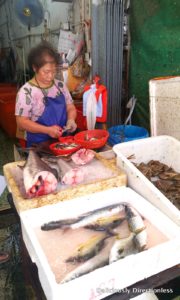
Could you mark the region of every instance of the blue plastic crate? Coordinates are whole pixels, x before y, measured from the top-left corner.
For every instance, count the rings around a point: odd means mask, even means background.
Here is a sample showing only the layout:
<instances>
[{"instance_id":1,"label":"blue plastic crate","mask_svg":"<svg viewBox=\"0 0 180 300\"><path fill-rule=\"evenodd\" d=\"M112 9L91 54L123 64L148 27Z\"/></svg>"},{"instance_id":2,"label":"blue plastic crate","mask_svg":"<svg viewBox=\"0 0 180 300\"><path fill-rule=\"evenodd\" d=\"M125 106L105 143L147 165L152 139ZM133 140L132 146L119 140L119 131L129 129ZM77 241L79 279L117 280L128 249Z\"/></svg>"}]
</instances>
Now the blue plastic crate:
<instances>
[{"instance_id":1,"label":"blue plastic crate","mask_svg":"<svg viewBox=\"0 0 180 300\"><path fill-rule=\"evenodd\" d=\"M145 128L137 126L131 125L118 125L108 129L108 131L110 135L108 141L108 142L111 146L124 142L140 139L144 138L149 137L149 133L148 132Z\"/></svg>"}]
</instances>

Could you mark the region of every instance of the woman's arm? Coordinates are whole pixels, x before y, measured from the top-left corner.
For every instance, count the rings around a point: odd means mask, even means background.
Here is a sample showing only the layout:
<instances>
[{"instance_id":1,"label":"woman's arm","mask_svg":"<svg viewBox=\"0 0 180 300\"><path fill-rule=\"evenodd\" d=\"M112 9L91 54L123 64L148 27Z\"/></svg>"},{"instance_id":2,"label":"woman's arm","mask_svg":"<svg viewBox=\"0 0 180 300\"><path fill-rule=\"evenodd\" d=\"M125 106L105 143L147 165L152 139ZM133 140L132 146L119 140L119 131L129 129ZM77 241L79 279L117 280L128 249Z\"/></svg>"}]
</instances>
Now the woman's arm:
<instances>
[{"instance_id":1,"label":"woman's arm","mask_svg":"<svg viewBox=\"0 0 180 300\"><path fill-rule=\"evenodd\" d=\"M50 126L46 126L42 125L30 120L29 118L21 116L16 116L16 119L17 125L20 129L28 131L32 133L42 133L47 134L51 137L54 138L58 138L61 134L61 127L57 125Z\"/></svg>"},{"instance_id":2,"label":"woman's arm","mask_svg":"<svg viewBox=\"0 0 180 300\"><path fill-rule=\"evenodd\" d=\"M68 120L71 119L75 121L75 120L77 116L77 112L75 107L73 103L69 104L67 104L67 118Z\"/></svg>"},{"instance_id":3,"label":"woman's arm","mask_svg":"<svg viewBox=\"0 0 180 300\"><path fill-rule=\"evenodd\" d=\"M66 127L69 128L69 132L73 132L77 129L77 125L75 121L77 116L77 112L75 107L74 104L67 104L67 120Z\"/></svg>"}]
</instances>

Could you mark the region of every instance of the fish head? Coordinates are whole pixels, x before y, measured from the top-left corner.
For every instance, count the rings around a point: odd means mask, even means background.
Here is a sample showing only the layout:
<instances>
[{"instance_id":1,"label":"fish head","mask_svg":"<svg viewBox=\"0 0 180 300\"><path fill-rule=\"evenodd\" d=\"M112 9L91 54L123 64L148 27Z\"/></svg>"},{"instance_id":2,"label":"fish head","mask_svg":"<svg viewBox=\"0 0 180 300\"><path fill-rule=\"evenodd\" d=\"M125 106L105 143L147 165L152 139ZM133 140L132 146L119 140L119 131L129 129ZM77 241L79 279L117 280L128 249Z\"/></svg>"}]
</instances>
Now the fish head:
<instances>
[{"instance_id":1,"label":"fish head","mask_svg":"<svg viewBox=\"0 0 180 300\"><path fill-rule=\"evenodd\" d=\"M46 195L54 191L55 191L56 188L58 183L56 177L51 173L44 171L45 172L40 172L29 185L26 189L27 197L30 198Z\"/></svg>"}]
</instances>

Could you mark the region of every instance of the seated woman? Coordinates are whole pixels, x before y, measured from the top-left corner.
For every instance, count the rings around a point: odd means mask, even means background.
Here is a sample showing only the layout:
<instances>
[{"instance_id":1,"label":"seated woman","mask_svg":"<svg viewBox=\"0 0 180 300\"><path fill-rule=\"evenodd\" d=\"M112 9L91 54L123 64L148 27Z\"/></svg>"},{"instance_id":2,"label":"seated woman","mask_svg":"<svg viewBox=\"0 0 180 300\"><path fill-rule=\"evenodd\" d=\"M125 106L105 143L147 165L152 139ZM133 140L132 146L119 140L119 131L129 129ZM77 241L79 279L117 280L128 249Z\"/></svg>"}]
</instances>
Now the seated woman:
<instances>
[{"instance_id":1,"label":"seated woman","mask_svg":"<svg viewBox=\"0 0 180 300\"><path fill-rule=\"evenodd\" d=\"M65 125L69 129L69 132L74 132L77 127L75 120L76 118L76 110L71 96L67 88L64 83L56 79L55 78L57 65L59 60L58 55L51 45L47 42L43 42L30 50L28 57L29 68L34 71L34 77L23 85L20 89L17 95L15 111L16 119L18 128L26 131L27 147L31 146L32 144L47 141L53 138L59 138L62 134L62 129Z\"/></svg>"}]
</instances>

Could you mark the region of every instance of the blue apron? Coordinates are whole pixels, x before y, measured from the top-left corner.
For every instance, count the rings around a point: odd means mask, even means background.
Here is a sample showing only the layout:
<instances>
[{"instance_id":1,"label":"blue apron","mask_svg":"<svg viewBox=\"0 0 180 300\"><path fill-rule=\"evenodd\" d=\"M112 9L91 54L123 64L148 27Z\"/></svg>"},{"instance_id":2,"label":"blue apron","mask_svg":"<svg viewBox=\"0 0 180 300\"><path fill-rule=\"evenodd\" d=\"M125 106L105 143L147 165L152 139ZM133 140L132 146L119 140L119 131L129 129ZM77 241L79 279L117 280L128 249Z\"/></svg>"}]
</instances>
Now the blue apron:
<instances>
[{"instance_id":1,"label":"blue apron","mask_svg":"<svg viewBox=\"0 0 180 300\"><path fill-rule=\"evenodd\" d=\"M45 99L45 108L42 115L37 119L36 123L47 126L58 125L61 127L65 126L67 121L67 115L65 98L63 94L62 93L55 98L54 98L46 96L44 97ZM40 143L52 139L49 135L41 133L35 133L27 132L27 147L29 147L33 144Z\"/></svg>"}]
</instances>

